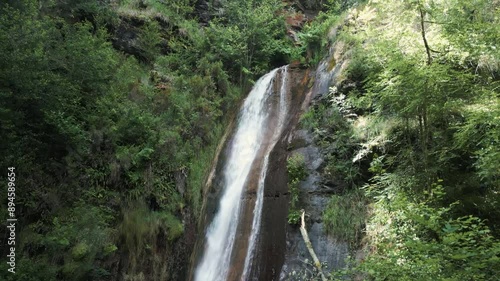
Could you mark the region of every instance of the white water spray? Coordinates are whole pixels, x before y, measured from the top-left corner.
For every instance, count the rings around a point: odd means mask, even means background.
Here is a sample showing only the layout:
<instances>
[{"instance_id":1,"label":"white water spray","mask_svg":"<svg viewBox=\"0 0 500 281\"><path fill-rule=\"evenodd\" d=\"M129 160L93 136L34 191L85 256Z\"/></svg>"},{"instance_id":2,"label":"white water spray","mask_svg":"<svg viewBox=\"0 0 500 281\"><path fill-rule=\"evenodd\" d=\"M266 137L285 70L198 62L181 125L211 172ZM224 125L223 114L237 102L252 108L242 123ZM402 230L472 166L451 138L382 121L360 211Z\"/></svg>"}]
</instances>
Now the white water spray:
<instances>
[{"instance_id":1,"label":"white water spray","mask_svg":"<svg viewBox=\"0 0 500 281\"><path fill-rule=\"evenodd\" d=\"M241 198L250 170L260 148L267 120L266 103L267 97L271 90L272 83L277 71L275 69L258 80L245 101L240 113L238 125L223 172L223 179L224 189L218 211L208 229L206 236L206 247L204 253L195 273L195 281L219 281L226 280L230 265L230 260L237 229L241 204Z\"/></svg>"},{"instance_id":2,"label":"white water spray","mask_svg":"<svg viewBox=\"0 0 500 281\"><path fill-rule=\"evenodd\" d=\"M264 195L264 186L267 173L269 159L269 155L281 135L284 125L286 116L288 111L288 107L286 98L287 92L287 88L288 66L285 66L282 71L280 94L278 117L278 124L273 134L271 144L267 149L261 170L258 186L257 195L257 199L255 204L251 236L250 234L249 245L247 251L243 273L241 280L245 280L249 273L251 262L253 259L255 252L255 246L257 242L259 232L261 223Z\"/></svg>"}]
</instances>

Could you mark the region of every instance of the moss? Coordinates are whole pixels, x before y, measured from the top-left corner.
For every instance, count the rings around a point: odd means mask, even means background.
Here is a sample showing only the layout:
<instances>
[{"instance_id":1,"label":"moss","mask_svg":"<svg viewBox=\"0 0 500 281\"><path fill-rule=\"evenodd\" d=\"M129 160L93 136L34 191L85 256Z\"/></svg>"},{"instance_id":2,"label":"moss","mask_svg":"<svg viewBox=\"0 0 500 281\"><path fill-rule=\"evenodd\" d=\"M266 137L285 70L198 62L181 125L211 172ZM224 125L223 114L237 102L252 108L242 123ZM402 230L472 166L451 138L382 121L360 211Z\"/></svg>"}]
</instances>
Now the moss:
<instances>
[{"instance_id":1,"label":"moss","mask_svg":"<svg viewBox=\"0 0 500 281\"><path fill-rule=\"evenodd\" d=\"M307 171L304 159L302 155L298 154L294 154L288 159L287 163L288 181L288 185L290 193L290 204L288 218L288 222L293 225L298 224L300 220L299 203L299 197L300 193L299 186L300 182L307 177Z\"/></svg>"},{"instance_id":2,"label":"moss","mask_svg":"<svg viewBox=\"0 0 500 281\"><path fill-rule=\"evenodd\" d=\"M73 247L71 251L71 255L74 260L81 260L88 254L90 250L88 245L84 242L80 242Z\"/></svg>"},{"instance_id":3,"label":"moss","mask_svg":"<svg viewBox=\"0 0 500 281\"><path fill-rule=\"evenodd\" d=\"M335 67L337 62L336 61L334 56L331 56L330 60L329 60L327 69L328 71L332 71Z\"/></svg>"}]
</instances>

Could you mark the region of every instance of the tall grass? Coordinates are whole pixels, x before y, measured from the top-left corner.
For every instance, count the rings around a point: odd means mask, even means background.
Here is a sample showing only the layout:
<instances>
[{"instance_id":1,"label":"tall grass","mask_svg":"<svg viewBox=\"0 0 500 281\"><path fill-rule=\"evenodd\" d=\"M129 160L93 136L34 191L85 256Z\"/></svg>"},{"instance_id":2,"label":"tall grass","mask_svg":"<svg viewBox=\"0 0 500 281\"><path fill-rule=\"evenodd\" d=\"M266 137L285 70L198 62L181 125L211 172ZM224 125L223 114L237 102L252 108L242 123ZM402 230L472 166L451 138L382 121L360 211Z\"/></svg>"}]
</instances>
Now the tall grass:
<instances>
[{"instance_id":1,"label":"tall grass","mask_svg":"<svg viewBox=\"0 0 500 281\"><path fill-rule=\"evenodd\" d=\"M197 154L190 163L189 170L189 175L187 179L188 198L193 208L194 213L196 217L200 216L203 199L202 197L203 193L203 188L213 165L217 163L213 163L217 153L219 143L225 131L223 124L219 124L213 128L210 145L206 146L203 150L197 152Z\"/></svg>"},{"instance_id":2,"label":"tall grass","mask_svg":"<svg viewBox=\"0 0 500 281\"><path fill-rule=\"evenodd\" d=\"M327 233L335 237L346 241L354 248L358 246L363 235L364 230L367 217L367 199L366 199L363 191L359 189L352 189L341 195L333 195L326 209L323 214L323 220L326 226Z\"/></svg>"}]
</instances>

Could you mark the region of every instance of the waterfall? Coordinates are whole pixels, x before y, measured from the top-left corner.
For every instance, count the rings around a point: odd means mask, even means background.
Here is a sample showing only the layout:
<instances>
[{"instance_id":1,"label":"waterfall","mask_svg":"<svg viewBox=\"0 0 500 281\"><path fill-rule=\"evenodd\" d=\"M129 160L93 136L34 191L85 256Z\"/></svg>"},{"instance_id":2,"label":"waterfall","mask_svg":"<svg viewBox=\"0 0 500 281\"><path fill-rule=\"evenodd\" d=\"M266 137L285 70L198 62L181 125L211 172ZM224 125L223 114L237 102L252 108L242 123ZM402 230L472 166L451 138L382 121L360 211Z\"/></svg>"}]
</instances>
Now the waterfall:
<instances>
[{"instance_id":1,"label":"waterfall","mask_svg":"<svg viewBox=\"0 0 500 281\"><path fill-rule=\"evenodd\" d=\"M222 281L227 279L232 263L232 259L238 227L244 209L241 198L245 191L249 180L251 176L258 176L255 205L253 209L253 218L251 232L248 236L240 235L238 239L248 239L248 245L244 259L243 271L240 276L243 281L249 273L259 234L264 196L264 185L269 159L269 155L280 136L285 123L288 108L286 98L286 82L288 67L283 67L281 71L281 85L279 92L278 108L273 108L273 104L269 102L273 93L273 84L279 69L275 69L262 77L258 80L244 102L239 114L237 127L228 151L228 155L222 171L223 183L223 193L220 200L218 210L208 228L205 239L205 250L195 272L195 281ZM277 121L269 117L272 110L277 111ZM251 173L252 168L257 164L259 168L258 174ZM270 135L271 139L266 139Z\"/></svg>"},{"instance_id":2,"label":"waterfall","mask_svg":"<svg viewBox=\"0 0 500 281\"><path fill-rule=\"evenodd\" d=\"M286 98L287 90L286 86L287 82L288 66L284 66L282 74L282 81L280 91L279 109L278 118L278 125L273 135L271 144L268 148L265 156L259 179L256 204L255 203L252 231L245 261L242 280L244 280L248 275L250 268L250 264L253 258L257 238L261 220L264 192L264 186L269 160L269 155L280 136L284 125L287 112L287 107Z\"/></svg>"}]
</instances>

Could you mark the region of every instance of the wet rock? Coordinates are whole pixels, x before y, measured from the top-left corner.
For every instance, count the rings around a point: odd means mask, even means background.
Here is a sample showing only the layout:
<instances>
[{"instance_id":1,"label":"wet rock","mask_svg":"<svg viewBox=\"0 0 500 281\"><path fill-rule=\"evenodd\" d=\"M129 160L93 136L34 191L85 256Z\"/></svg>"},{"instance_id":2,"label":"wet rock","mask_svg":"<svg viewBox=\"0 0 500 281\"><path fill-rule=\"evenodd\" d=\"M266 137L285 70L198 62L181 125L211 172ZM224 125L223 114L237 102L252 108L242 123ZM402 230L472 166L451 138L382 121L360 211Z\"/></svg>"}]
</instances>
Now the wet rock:
<instances>
[{"instance_id":1,"label":"wet rock","mask_svg":"<svg viewBox=\"0 0 500 281\"><path fill-rule=\"evenodd\" d=\"M331 195L342 189L341 183L333 182L326 184L321 175L325 156L330 148L322 150L314 144L314 137L312 132L305 130L298 130L293 133L293 137L290 141L290 154L299 154L303 156L308 175L306 179L300 183L299 188L300 192L299 205L306 212L306 227L313 247L319 259L326 267L323 273L327 274L333 270L345 268L345 261L349 254L349 244L345 241L341 241L328 234L322 219L323 211L327 208ZM285 260L280 275L280 280L290 280L295 273L308 274L312 277L311 273L316 269L312 264L310 255L304 242L298 226L288 225L286 233L286 247ZM331 45L328 55L321 61L314 75L314 83L311 94L312 98L311 104L328 96L330 86L335 85L337 78L347 65L347 61L338 53L344 53L343 46L336 43ZM302 1L305 6L309 1Z\"/></svg>"},{"instance_id":2,"label":"wet rock","mask_svg":"<svg viewBox=\"0 0 500 281\"><path fill-rule=\"evenodd\" d=\"M300 129L302 130L298 130L295 132L294 133L296 137L301 138L304 140L307 145L309 145L313 144L314 139L312 135L309 131L305 129Z\"/></svg>"},{"instance_id":3,"label":"wet rock","mask_svg":"<svg viewBox=\"0 0 500 281\"><path fill-rule=\"evenodd\" d=\"M322 178L319 172L323 161L323 155L320 149L311 143L308 146L297 149L291 152L299 154L304 157L306 167L309 172L308 177L300 183L300 197L299 205L306 211L306 223L309 236L314 249L320 261L326 264L325 274L333 269L339 269L345 267L345 260L349 254L349 250L347 242L338 240L327 234L322 220L323 210L325 210L329 202L332 193L335 193L338 188L335 185L327 187L322 182ZM288 280L294 272L305 272L314 270L314 266L306 261L311 261L311 258L304 242L298 226L287 225L285 261L280 276L280 280ZM296 134L297 137L312 140L312 133L305 131Z\"/></svg>"},{"instance_id":4,"label":"wet rock","mask_svg":"<svg viewBox=\"0 0 500 281\"><path fill-rule=\"evenodd\" d=\"M292 140L291 138L289 148L292 149L296 149L304 147L309 145L312 144L313 140L312 136L306 131L308 130L300 129L293 132Z\"/></svg>"},{"instance_id":5,"label":"wet rock","mask_svg":"<svg viewBox=\"0 0 500 281\"><path fill-rule=\"evenodd\" d=\"M287 184L288 180L286 166L287 149L289 145L288 140L298 121L301 105L304 100L307 86L298 82L303 81L306 72L299 68L289 68L289 87L290 105L289 120L280 140L276 145L270 155L268 171L265 182L264 203L262 212L261 233L255 255L251 273L247 280L279 280L279 276L285 259L286 247L287 249L286 240L288 205L290 199Z\"/></svg>"},{"instance_id":6,"label":"wet rock","mask_svg":"<svg viewBox=\"0 0 500 281\"><path fill-rule=\"evenodd\" d=\"M303 156L306 167L311 171L316 171L319 167L323 160L322 159L318 148L310 145L306 147L300 148L294 151L294 153L297 153Z\"/></svg>"},{"instance_id":7,"label":"wet rock","mask_svg":"<svg viewBox=\"0 0 500 281\"><path fill-rule=\"evenodd\" d=\"M195 12L198 17L200 23L203 25L207 26L210 20L209 2L206 0L197 0L195 4Z\"/></svg>"},{"instance_id":8,"label":"wet rock","mask_svg":"<svg viewBox=\"0 0 500 281\"><path fill-rule=\"evenodd\" d=\"M322 245L315 248L315 250L319 260L325 263L329 269L337 269L345 267L345 260L349 253L349 249L348 244L344 241L340 241L333 238L325 234L325 225L321 222L319 223L317 222L312 224L309 234L311 241L312 245Z\"/></svg>"},{"instance_id":9,"label":"wet rock","mask_svg":"<svg viewBox=\"0 0 500 281\"><path fill-rule=\"evenodd\" d=\"M123 52L134 56L142 60L146 59L143 55L140 47L139 36L140 32L139 27L143 25L144 23L138 20L128 19L122 19L122 20L116 30L112 39L112 43L114 48Z\"/></svg>"},{"instance_id":10,"label":"wet rock","mask_svg":"<svg viewBox=\"0 0 500 281\"><path fill-rule=\"evenodd\" d=\"M174 176L176 189L181 195L182 196L184 196L186 190L186 186L187 174L184 168L183 168L174 172Z\"/></svg>"}]
</instances>

